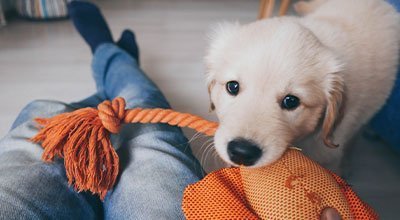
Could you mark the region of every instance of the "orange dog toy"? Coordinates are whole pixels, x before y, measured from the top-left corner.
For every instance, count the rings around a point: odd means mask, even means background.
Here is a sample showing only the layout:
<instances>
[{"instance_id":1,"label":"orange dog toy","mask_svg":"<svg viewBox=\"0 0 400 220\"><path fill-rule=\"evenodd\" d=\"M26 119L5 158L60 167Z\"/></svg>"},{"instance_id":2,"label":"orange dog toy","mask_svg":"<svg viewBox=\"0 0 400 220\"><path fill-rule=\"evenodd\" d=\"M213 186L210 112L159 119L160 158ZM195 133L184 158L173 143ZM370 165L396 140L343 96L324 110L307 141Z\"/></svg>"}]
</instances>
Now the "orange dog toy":
<instances>
[{"instance_id":1,"label":"orange dog toy","mask_svg":"<svg viewBox=\"0 0 400 220\"><path fill-rule=\"evenodd\" d=\"M361 201L344 180L326 170L306 157L298 150L290 149L283 155L281 159L270 165L262 168L252 169L242 167L238 168L227 168L211 173L199 182L187 187L185 191L182 207L187 219L312 219L320 219L321 212L326 208L335 208L340 214L343 219L378 219L376 213L367 205Z\"/></svg>"},{"instance_id":2,"label":"orange dog toy","mask_svg":"<svg viewBox=\"0 0 400 220\"><path fill-rule=\"evenodd\" d=\"M331 207L336 209L344 219L378 219L374 211L361 201L345 182L340 178L321 167L295 150L288 150L280 160L269 166L257 169L235 168L224 169L210 174L201 181L188 187L184 193L183 210L188 219L301 219L313 219L318 218L322 208ZM42 159L47 162L51 162L57 157L64 158L66 172L69 184L73 185L77 191L90 191L104 199L107 192L114 186L119 170L119 159L110 141L110 133L119 133L121 123L167 123L171 125L182 127L189 127L210 136L214 135L218 124L190 114L176 112L170 109L125 109L125 99L116 97L112 102L106 101L100 104L97 109L85 108L71 112L58 115L48 119L35 119L43 127L36 136L30 139L34 142L40 142L44 150Z\"/></svg>"}]
</instances>

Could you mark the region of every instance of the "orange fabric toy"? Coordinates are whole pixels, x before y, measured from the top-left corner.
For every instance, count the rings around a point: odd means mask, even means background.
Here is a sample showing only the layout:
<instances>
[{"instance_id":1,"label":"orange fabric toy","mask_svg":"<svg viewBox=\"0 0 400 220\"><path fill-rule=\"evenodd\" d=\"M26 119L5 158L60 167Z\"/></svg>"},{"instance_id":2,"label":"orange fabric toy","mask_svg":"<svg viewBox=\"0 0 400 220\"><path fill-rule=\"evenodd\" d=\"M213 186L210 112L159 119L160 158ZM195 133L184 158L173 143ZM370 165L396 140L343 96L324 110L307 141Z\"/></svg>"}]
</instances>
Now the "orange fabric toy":
<instances>
[{"instance_id":1,"label":"orange fabric toy","mask_svg":"<svg viewBox=\"0 0 400 220\"><path fill-rule=\"evenodd\" d=\"M336 209L343 219L378 219L377 215L369 206L362 202L346 183L339 177L331 173L306 157L298 150L290 149L283 155L281 159L270 165L262 168L252 169L242 167L238 168L227 168L211 173L199 182L187 187L184 193L183 210L187 219L301 219L320 219L320 214L324 208L330 207Z\"/></svg>"},{"instance_id":2,"label":"orange fabric toy","mask_svg":"<svg viewBox=\"0 0 400 220\"><path fill-rule=\"evenodd\" d=\"M184 192L183 211L188 219L310 219L319 218L321 210L327 207L335 208L344 219L374 219L378 218L372 209L362 202L345 182L340 178L326 170L304 156L298 150L288 150L280 160L269 166L257 169L235 168L227 168L210 174L201 181L188 187ZM42 156L43 160L47 162L53 161L57 157L64 158L65 167L69 184L74 185L77 191L90 191L104 199L107 192L114 186L119 170L119 160L110 140L109 133L119 133L121 123L165 123L182 127L189 127L210 136L214 134L217 128L218 124L190 114L176 112L170 109L125 109L125 101L122 97L111 101L106 101L100 104L97 109L86 108L58 115L48 119L40 119L36 120L42 127L38 134L30 140L34 142L41 142L44 152Z\"/></svg>"}]
</instances>

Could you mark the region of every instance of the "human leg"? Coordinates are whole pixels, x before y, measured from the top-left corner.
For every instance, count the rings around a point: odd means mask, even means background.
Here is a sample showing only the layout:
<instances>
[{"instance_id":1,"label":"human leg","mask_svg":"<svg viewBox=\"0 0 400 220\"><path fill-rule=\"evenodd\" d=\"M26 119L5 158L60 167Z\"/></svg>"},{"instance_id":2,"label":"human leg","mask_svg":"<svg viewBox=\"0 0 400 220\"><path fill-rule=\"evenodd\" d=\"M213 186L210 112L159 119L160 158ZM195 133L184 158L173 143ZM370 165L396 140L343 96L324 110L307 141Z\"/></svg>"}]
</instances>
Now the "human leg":
<instances>
[{"instance_id":1,"label":"human leg","mask_svg":"<svg viewBox=\"0 0 400 220\"><path fill-rule=\"evenodd\" d=\"M85 193L78 194L68 184L62 160L58 160L51 164L43 163L41 159L42 149L40 145L31 143L28 139L37 133L37 126L31 119L37 117L49 117L64 112L73 110L69 106L60 102L42 101L34 101L25 107L19 115L14 127L0 142L0 219L69 219L74 218L97 219L102 217L102 207L97 198Z\"/></svg>"}]
</instances>

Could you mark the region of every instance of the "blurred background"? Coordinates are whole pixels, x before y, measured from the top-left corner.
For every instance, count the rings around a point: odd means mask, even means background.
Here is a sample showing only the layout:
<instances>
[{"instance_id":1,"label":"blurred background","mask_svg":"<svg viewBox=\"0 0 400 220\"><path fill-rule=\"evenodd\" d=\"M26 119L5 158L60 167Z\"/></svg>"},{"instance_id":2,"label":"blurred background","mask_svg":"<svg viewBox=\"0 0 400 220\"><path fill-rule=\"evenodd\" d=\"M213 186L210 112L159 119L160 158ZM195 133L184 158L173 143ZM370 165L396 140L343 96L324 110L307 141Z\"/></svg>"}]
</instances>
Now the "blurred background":
<instances>
[{"instance_id":1,"label":"blurred background","mask_svg":"<svg viewBox=\"0 0 400 220\"><path fill-rule=\"evenodd\" d=\"M204 78L203 58L207 44L207 34L213 24L223 21L238 21L243 24L257 20L260 1L256 0L98 0L94 2L102 9L116 40L125 27L135 31L141 51L141 65L144 70L157 84L165 94L174 109L199 115L212 120L216 120L214 113L209 113L209 100ZM36 99L51 99L69 103L80 100L94 93L95 89L91 76L91 51L74 29L69 20L65 18L66 14L63 0L0 0L0 128L0 137L5 136L18 113L26 104ZM345 159L349 173L349 182L365 201L371 204L381 215L382 219L396 219L400 202L400 193L397 189L400 182L399 156L384 144L360 135L354 141L353 153L347 155ZM196 135L191 131L185 129L196 155L207 171L211 171L223 165L214 152L210 138ZM57 1L61 2L45 13L36 6ZM290 7L288 14L294 14ZM277 3L275 12L279 9Z\"/></svg>"},{"instance_id":2,"label":"blurred background","mask_svg":"<svg viewBox=\"0 0 400 220\"><path fill-rule=\"evenodd\" d=\"M162 90L174 109L200 115L211 120L216 120L215 114L209 111L209 99L205 81L203 59L207 44L207 35L213 25L225 21L253 22L257 19L260 2L256 0L112 0L93 0L101 9L109 23L114 39L118 39L121 32L127 28L135 31L140 48L141 66L149 76ZM57 100L68 103L80 100L94 93L95 89L91 76L91 61L92 55L89 48L75 30L68 18L64 0L0 0L5 17L0 28L0 100L2 104L0 111L0 136L4 136L19 112L25 105L36 99L44 99ZM212 149L212 141L201 135L195 135L191 130L185 130L197 155L208 171L222 165ZM277 11L280 4L275 4Z\"/></svg>"},{"instance_id":3,"label":"blurred background","mask_svg":"<svg viewBox=\"0 0 400 220\"><path fill-rule=\"evenodd\" d=\"M238 21L246 23L257 19L259 0L210 0L202 1L168 0L104 0L94 2L102 9L116 40L125 27L135 31L141 51L141 65L144 70L159 86L175 109L200 115L209 119L215 119L214 114L209 113L209 103L207 90L204 79L203 57L206 47L206 35L211 25L221 21ZM56 8L48 10L46 15L38 7L43 7L42 0L1 0L4 14L7 15L7 20L0 29L0 100L2 104L0 110L0 136L4 136L7 132L18 113L26 104L36 99L48 99L59 100L66 103L80 100L94 93L95 89L91 76L91 53L89 48L74 29L70 21L62 18L66 15L65 7L61 4ZM53 18L41 20L45 16ZM205 140L200 140L197 144L202 144ZM54 2L58 0L46 0Z\"/></svg>"}]
</instances>

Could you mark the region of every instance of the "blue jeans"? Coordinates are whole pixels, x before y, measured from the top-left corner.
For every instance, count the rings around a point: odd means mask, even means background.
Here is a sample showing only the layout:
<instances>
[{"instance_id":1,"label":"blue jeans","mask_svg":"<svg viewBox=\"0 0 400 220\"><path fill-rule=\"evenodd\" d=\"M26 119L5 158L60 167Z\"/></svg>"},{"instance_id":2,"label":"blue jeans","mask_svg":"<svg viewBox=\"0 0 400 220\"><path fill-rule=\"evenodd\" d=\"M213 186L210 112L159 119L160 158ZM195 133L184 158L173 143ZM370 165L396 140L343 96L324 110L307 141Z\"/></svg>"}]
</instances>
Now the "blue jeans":
<instances>
[{"instance_id":1,"label":"blue jeans","mask_svg":"<svg viewBox=\"0 0 400 220\"><path fill-rule=\"evenodd\" d=\"M179 128L160 124L130 124L123 127L119 135L111 137L120 159L120 175L113 190L108 193L103 203L97 197L87 192L77 193L68 185L62 159L57 160L53 163L47 164L41 161L41 155L43 151L40 145L31 143L27 139L31 137L37 133L36 125L31 119L38 117L50 117L57 114L88 106L95 107L102 101L120 96L125 98L127 102L127 107L169 108L169 104L157 87L139 68L136 61L124 51L111 44L103 44L95 52L93 62L93 69L97 90L96 94L82 101L68 105L63 103L51 101L34 101L24 108L14 123L11 130L0 142L0 219L154 219L183 219L181 208L183 191L186 186L199 180L202 176L203 172L198 162L193 156L187 140Z\"/></svg>"}]
</instances>

